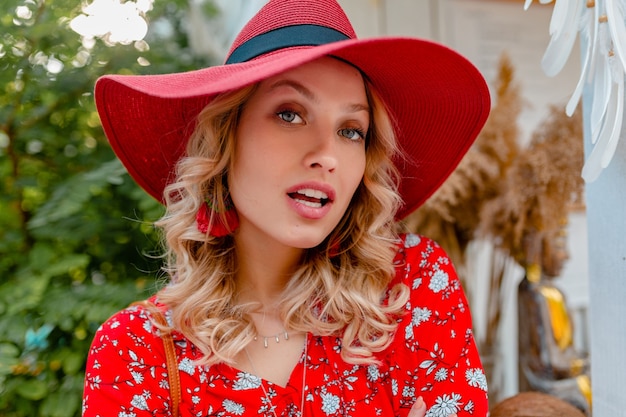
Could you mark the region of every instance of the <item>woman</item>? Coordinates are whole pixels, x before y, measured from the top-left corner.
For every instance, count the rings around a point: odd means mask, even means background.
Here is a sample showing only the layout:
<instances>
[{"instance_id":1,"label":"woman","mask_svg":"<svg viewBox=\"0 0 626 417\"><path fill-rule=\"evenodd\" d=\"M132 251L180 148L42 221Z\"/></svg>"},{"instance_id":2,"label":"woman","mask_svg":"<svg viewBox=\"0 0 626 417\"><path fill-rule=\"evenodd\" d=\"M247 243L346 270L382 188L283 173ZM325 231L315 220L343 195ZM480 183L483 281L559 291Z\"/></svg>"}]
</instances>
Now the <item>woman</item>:
<instances>
[{"instance_id":1,"label":"woman","mask_svg":"<svg viewBox=\"0 0 626 417\"><path fill-rule=\"evenodd\" d=\"M482 77L468 61L446 48L423 40L397 38L358 40L345 14L334 0L271 0L240 32L224 65L181 74L103 77L96 86L96 104L111 145L137 183L166 205L167 213L157 224L163 229L170 283L144 306L134 306L116 314L97 331L87 364L83 410L85 416L138 416L159 415L208 416L258 415L267 416L410 416L487 415L487 386L472 336L469 312L459 281L445 253L435 243L423 237L396 234L395 222L419 206L449 175L481 129L489 110L489 94ZM169 334L174 343L173 353L167 354Z\"/></svg>"}]
</instances>

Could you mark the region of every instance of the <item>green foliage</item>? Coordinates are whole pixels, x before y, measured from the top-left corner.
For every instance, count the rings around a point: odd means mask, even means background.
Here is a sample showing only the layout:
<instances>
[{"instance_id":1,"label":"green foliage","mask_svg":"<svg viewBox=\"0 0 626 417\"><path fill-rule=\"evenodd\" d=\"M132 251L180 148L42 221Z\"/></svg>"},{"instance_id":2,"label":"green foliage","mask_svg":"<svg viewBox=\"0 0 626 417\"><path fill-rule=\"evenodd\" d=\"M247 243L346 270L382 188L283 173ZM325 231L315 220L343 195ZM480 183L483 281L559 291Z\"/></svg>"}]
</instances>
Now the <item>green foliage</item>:
<instances>
[{"instance_id":1,"label":"green foliage","mask_svg":"<svg viewBox=\"0 0 626 417\"><path fill-rule=\"evenodd\" d=\"M96 78L106 73L155 73L188 70L209 64L191 54L183 28L186 0L158 0L146 16L150 23L146 41L112 45L101 39L84 40L68 26L71 19L81 13L80 3L73 0L5 0L0 7L0 415L15 417L29 416L71 417L80 415L85 360L95 329L112 314L135 300L144 298L156 290L160 265L158 236L151 223L162 214L162 207L133 183L110 149L103 135L93 101L92 92Z\"/></svg>"}]
</instances>

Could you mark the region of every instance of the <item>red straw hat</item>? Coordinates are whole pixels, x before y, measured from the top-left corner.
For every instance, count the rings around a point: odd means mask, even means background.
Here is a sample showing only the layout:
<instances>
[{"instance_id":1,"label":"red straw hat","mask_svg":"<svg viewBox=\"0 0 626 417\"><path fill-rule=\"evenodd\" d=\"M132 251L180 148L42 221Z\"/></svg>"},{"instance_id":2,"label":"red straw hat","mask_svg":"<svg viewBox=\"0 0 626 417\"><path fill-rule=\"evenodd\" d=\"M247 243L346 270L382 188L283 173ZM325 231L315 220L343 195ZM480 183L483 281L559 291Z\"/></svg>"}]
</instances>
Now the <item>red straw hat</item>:
<instances>
[{"instance_id":1,"label":"red straw hat","mask_svg":"<svg viewBox=\"0 0 626 417\"><path fill-rule=\"evenodd\" d=\"M400 193L405 203L396 218L403 218L425 201L453 171L482 128L490 110L489 92L483 77L471 63L454 51L433 42L411 38L379 38L357 39L349 20L335 0L271 0L244 27L232 45L225 64L183 73L138 76L110 75L100 78L96 84L95 97L104 130L115 152L136 182L155 198L162 201L164 186L172 180L175 164L183 155L198 114L216 95L255 83L326 55L331 55L351 63L365 73L385 103L394 121L399 144L406 157L397 159L396 164L401 174Z\"/></svg>"}]
</instances>

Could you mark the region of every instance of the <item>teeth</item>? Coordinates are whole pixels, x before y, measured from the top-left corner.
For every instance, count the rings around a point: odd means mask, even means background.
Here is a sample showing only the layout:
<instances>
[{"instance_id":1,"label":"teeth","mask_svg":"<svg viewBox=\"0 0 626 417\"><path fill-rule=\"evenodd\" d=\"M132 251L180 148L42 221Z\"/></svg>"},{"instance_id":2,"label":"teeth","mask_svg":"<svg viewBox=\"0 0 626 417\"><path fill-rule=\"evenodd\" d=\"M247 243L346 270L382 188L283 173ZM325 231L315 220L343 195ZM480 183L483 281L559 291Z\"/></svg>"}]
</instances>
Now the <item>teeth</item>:
<instances>
[{"instance_id":1,"label":"teeth","mask_svg":"<svg viewBox=\"0 0 626 417\"><path fill-rule=\"evenodd\" d=\"M294 198L300 203L309 207L315 208L319 208L323 206L325 202L329 199L327 194L321 190L311 189L301 189L295 192ZM306 196L306 199L301 199L297 197L297 195ZM317 200L312 202L311 199Z\"/></svg>"},{"instance_id":2,"label":"teeth","mask_svg":"<svg viewBox=\"0 0 626 417\"><path fill-rule=\"evenodd\" d=\"M321 208L322 206L322 204L318 202L313 202L305 200L301 200L297 199L298 202L304 205L315 208Z\"/></svg>"},{"instance_id":3,"label":"teeth","mask_svg":"<svg viewBox=\"0 0 626 417\"><path fill-rule=\"evenodd\" d=\"M301 194L311 198L322 199L328 199L328 195L325 193L319 190L309 189L304 189L296 191L298 192L296 193Z\"/></svg>"}]
</instances>

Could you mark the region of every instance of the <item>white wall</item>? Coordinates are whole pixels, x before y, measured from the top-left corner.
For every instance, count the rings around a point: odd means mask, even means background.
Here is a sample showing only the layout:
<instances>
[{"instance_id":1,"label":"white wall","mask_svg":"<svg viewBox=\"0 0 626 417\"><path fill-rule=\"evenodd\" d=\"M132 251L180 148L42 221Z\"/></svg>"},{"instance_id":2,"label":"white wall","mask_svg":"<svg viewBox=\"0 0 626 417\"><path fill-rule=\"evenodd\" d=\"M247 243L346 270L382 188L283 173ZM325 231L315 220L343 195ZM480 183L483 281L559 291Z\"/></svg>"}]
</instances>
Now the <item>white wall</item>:
<instances>
[{"instance_id":1,"label":"white wall","mask_svg":"<svg viewBox=\"0 0 626 417\"><path fill-rule=\"evenodd\" d=\"M626 192L626 150L625 129L622 125L621 138L612 161L597 180L587 186L589 249L590 315L591 327L591 357L593 396L593 417L626 417L626 360L624 354L626 350L626 238ZM591 91L586 91L585 96L589 100ZM586 150L587 156L590 151L589 145ZM590 140L586 140L586 144L590 145ZM586 121L589 115L585 112Z\"/></svg>"}]
</instances>

